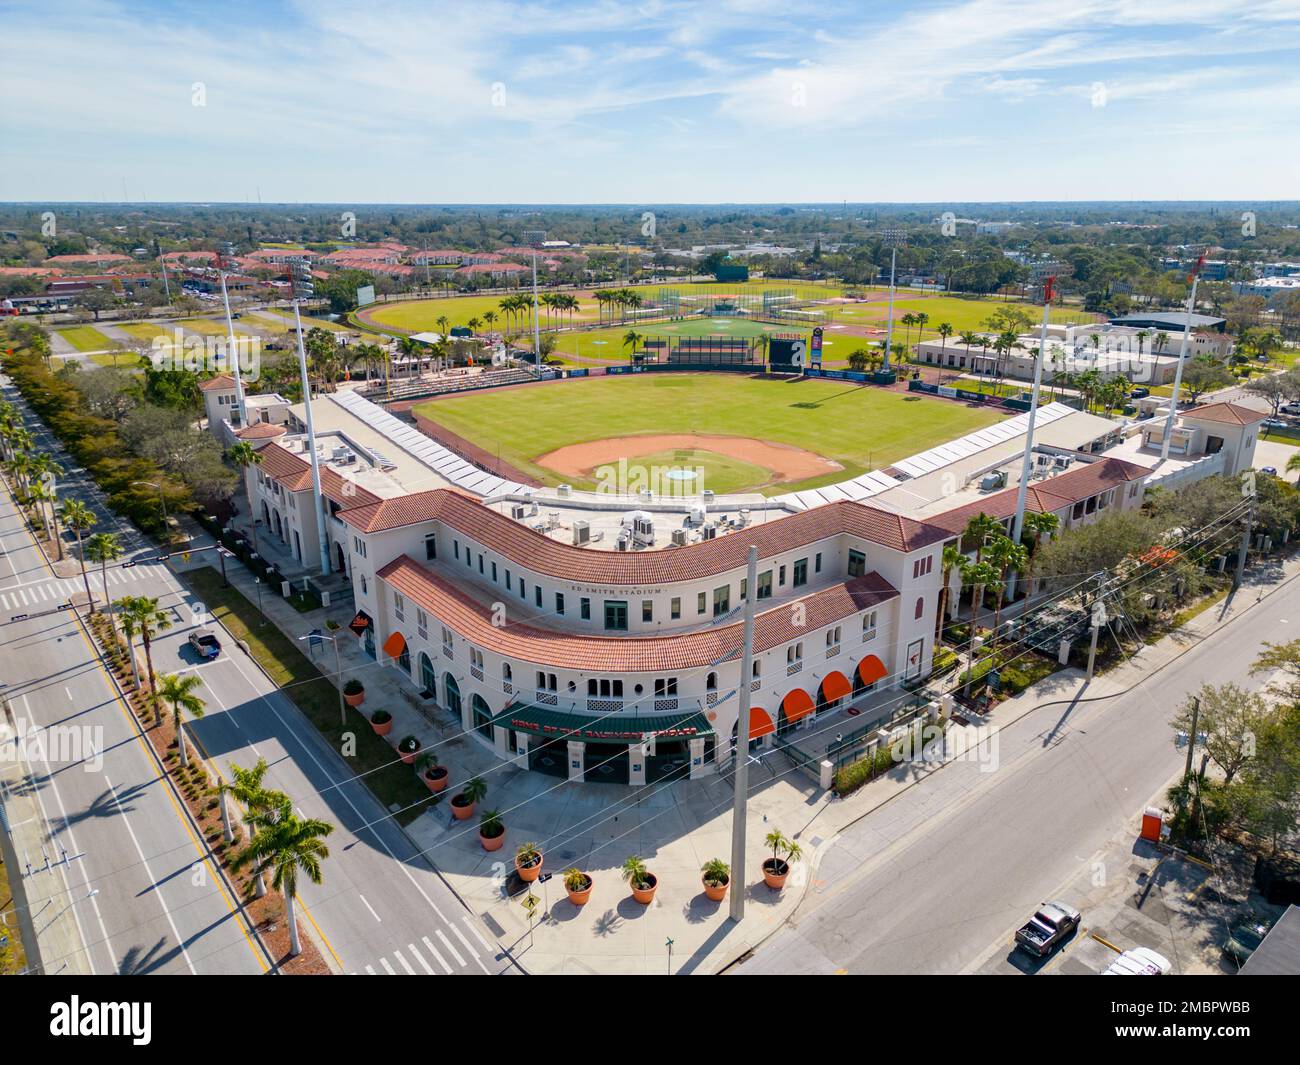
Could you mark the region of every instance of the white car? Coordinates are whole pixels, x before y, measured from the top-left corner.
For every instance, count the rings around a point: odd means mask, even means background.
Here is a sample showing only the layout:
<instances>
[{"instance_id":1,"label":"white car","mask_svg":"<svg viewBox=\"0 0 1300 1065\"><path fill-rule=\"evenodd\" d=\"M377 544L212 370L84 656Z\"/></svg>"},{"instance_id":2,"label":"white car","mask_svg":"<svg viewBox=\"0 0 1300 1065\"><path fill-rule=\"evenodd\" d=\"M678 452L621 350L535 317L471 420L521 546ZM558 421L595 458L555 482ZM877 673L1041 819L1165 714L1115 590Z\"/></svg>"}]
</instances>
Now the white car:
<instances>
[{"instance_id":1,"label":"white car","mask_svg":"<svg viewBox=\"0 0 1300 1065\"><path fill-rule=\"evenodd\" d=\"M1168 975L1173 967L1168 960L1150 948L1140 947L1122 953L1103 971L1102 975Z\"/></svg>"}]
</instances>

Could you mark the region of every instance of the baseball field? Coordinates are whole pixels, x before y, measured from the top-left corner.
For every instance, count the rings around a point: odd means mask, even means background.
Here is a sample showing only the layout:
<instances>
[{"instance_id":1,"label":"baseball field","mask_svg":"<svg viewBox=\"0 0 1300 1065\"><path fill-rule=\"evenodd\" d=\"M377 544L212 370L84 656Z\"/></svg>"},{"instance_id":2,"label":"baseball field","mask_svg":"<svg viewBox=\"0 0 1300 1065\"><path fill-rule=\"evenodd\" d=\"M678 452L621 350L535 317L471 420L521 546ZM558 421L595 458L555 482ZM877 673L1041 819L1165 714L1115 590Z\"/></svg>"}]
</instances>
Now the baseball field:
<instances>
[{"instance_id":1,"label":"baseball field","mask_svg":"<svg viewBox=\"0 0 1300 1065\"><path fill-rule=\"evenodd\" d=\"M912 394L834 381L807 379L783 381L728 374L657 373L556 382L452 396L419 404L414 411L544 484L566 483L586 490L608 484L622 459L625 478L652 478L657 470L699 470L685 482L694 492L706 487L720 494L747 491L773 495L842 481L1001 420L1004 414Z\"/></svg>"}]
</instances>

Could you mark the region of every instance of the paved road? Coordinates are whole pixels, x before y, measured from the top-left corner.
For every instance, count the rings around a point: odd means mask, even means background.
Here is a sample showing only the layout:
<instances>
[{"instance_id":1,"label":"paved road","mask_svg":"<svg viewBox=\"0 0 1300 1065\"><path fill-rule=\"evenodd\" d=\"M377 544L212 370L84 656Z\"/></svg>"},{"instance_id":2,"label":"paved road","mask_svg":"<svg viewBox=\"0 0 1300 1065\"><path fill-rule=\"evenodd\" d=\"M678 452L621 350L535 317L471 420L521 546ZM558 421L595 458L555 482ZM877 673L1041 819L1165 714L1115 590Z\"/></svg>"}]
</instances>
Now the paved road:
<instances>
[{"instance_id":1,"label":"paved road","mask_svg":"<svg viewBox=\"0 0 1300 1065\"><path fill-rule=\"evenodd\" d=\"M61 955L41 943L46 972L201 974L205 973L261 974L270 963L246 927L240 910L208 860L201 840L193 833L150 748L141 737L79 623L69 611L57 609L59 596L44 597L58 586L8 493L0 491L0 602L33 600L16 613L29 615L14 622L10 610L0 613L0 669L17 733L27 738L20 755L24 787L34 792L41 825L19 827L38 831L24 838L24 864L43 865L41 849L56 862L63 854L71 858L55 877L45 877L30 899L38 934L58 916L71 912L81 946Z\"/></svg>"},{"instance_id":2,"label":"paved road","mask_svg":"<svg viewBox=\"0 0 1300 1065\"><path fill-rule=\"evenodd\" d=\"M172 611L173 626L154 643L154 664L158 673L197 670L205 683L199 694L207 703L207 712L191 732L216 768L228 779L232 762L248 768L263 756L270 767L266 783L288 794L299 811L334 823L322 885L301 888L305 927L324 944L328 962L340 972L383 975L477 975L517 971L488 929L469 911L383 807L281 692L210 618L198 613L195 599L165 566L141 564L109 573L109 593L157 596L161 607ZM92 482L62 458L68 476L59 485L64 496L78 496L101 517L95 531L117 531L136 559L157 554L135 530L114 516ZM216 662L200 664L187 648L187 634L198 625L217 627L225 650ZM42 592L53 598L59 591L47 574L25 573L10 591L0 586L0 596L44 602ZM61 454L56 441L35 418L28 421L42 449ZM3 396L22 408L17 391L7 387Z\"/></svg>"},{"instance_id":3,"label":"paved road","mask_svg":"<svg viewBox=\"0 0 1300 1065\"><path fill-rule=\"evenodd\" d=\"M1259 684L1247 671L1264 640L1300 635L1300 581L1296 581L1230 621L1171 665L1126 694L1100 702L1045 706L999 733L998 769L984 773L975 761L952 763L856 824L824 850L811 893L791 924L733 972L744 974L799 973L953 973L971 970L1017 972L1023 969L1006 960L1010 935L1037 903L1059 891L1181 767L1184 755L1173 747L1168 723L1178 702L1205 682Z\"/></svg>"}]
</instances>

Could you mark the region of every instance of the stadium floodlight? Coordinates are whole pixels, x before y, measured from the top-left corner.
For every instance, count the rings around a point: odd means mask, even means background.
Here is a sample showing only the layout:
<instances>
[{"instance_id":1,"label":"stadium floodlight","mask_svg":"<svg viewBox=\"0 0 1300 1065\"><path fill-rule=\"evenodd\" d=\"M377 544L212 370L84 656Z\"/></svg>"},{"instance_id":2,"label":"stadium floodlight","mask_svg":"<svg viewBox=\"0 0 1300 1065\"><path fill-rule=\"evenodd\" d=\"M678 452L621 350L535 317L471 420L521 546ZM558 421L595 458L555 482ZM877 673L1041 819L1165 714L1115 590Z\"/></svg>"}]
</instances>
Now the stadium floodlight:
<instances>
[{"instance_id":1,"label":"stadium floodlight","mask_svg":"<svg viewBox=\"0 0 1300 1065\"><path fill-rule=\"evenodd\" d=\"M891 248L891 262L886 342L882 369L887 372L890 368L890 359L892 352L893 320L895 289L896 257L897 248L906 244L906 231L896 227L882 229L880 236L883 244Z\"/></svg>"},{"instance_id":2,"label":"stadium floodlight","mask_svg":"<svg viewBox=\"0 0 1300 1065\"><path fill-rule=\"evenodd\" d=\"M541 367L541 359L539 329L538 291L537 270L537 250L543 244L547 233L543 230L525 230L523 236L525 241L532 249L532 284L534 361L537 366Z\"/></svg>"},{"instance_id":3,"label":"stadium floodlight","mask_svg":"<svg viewBox=\"0 0 1300 1065\"><path fill-rule=\"evenodd\" d=\"M1188 278L1191 288L1186 306L1186 317L1175 374L1169 408L1162 437L1161 454L1161 463L1168 459L1184 365L1187 356L1192 328L1197 289L1208 251L1207 246L1195 246L1192 250L1198 250L1198 257Z\"/></svg>"},{"instance_id":4,"label":"stadium floodlight","mask_svg":"<svg viewBox=\"0 0 1300 1065\"><path fill-rule=\"evenodd\" d=\"M1030 276L1042 290L1044 305L1039 348L1035 361L1034 373L1021 474L1017 490L1017 502L1011 532L1012 542L1019 543L1021 535L1028 487L1032 466L1033 439L1041 387L1042 372L1047 344L1047 333L1055 284L1058 279L1069 274L1072 269L1068 263L1052 260L1044 260L1030 265ZM1009 590L1014 591L1014 584Z\"/></svg>"}]
</instances>

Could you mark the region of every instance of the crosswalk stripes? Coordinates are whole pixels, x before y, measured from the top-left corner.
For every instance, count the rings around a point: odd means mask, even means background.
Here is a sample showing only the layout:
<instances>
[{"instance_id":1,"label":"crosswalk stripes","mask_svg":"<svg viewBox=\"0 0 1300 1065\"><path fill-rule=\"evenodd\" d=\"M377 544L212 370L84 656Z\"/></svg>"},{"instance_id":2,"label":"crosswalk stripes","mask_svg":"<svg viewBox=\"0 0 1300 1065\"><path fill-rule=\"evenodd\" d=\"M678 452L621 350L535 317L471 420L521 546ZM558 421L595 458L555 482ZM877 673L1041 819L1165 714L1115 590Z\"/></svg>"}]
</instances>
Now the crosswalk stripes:
<instances>
[{"instance_id":1,"label":"crosswalk stripes","mask_svg":"<svg viewBox=\"0 0 1300 1065\"><path fill-rule=\"evenodd\" d=\"M383 973L377 971L375 965L362 966L366 975L422 975L408 959L408 954L426 975L438 975L438 968L444 975L453 975L457 971L444 955L450 956L462 970L471 968L471 961L466 960L446 933L440 929L435 929L433 934L441 944L441 950L427 935L420 938L421 947L412 941L402 949L395 949L389 957L380 958L376 963ZM455 923L449 923L448 928L472 959L472 963L485 972L489 971L471 939L464 935ZM466 916L465 925L489 955L495 955L495 950L483 937ZM390 960L390 956L396 963L396 968ZM432 965L426 957L434 959Z\"/></svg>"},{"instance_id":2,"label":"crosswalk stripes","mask_svg":"<svg viewBox=\"0 0 1300 1065\"><path fill-rule=\"evenodd\" d=\"M5 610L17 610L46 603L65 602L78 593L84 593L85 585L79 576L71 578L52 578L44 582L20 586L0 591L0 606ZM125 586L156 577L161 566L150 563L126 568L116 567L108 570L106 575L108 588ZM105 583L100 574L88 572L87 578L93 593L105 594Z\"/></svg>"}]
</instances>

